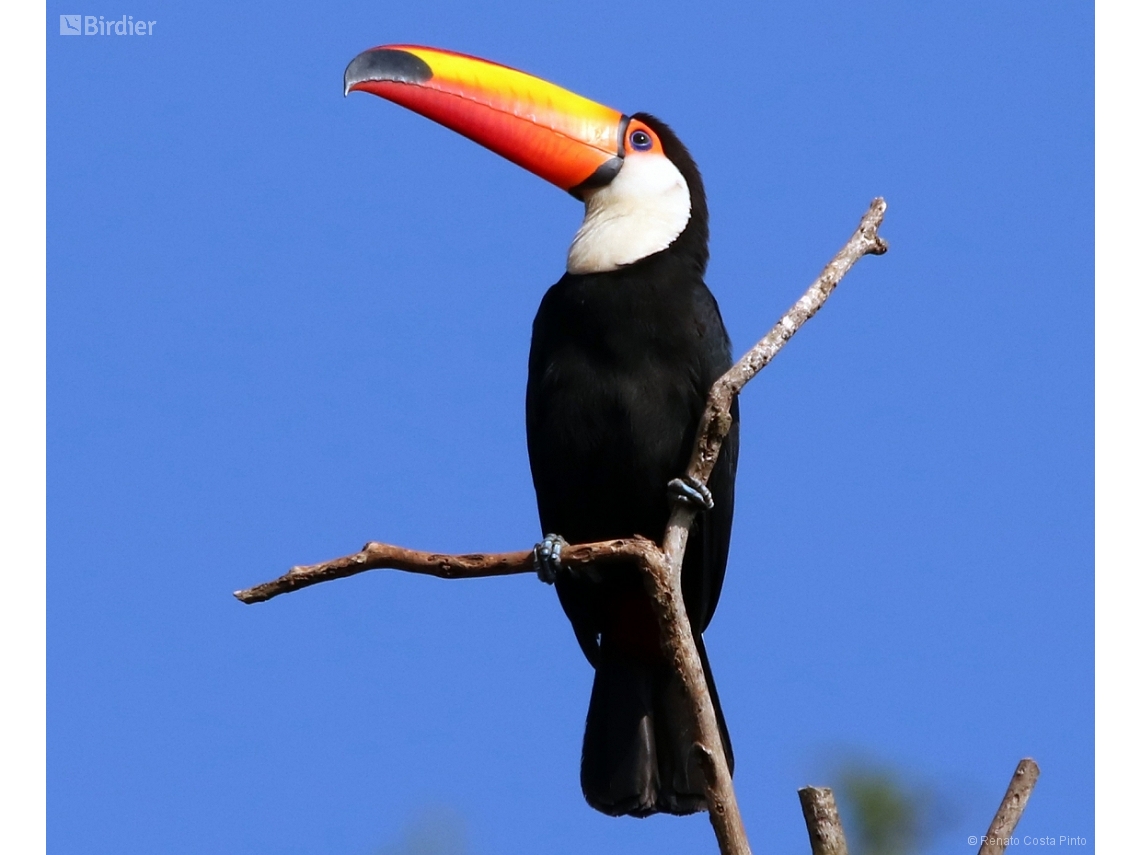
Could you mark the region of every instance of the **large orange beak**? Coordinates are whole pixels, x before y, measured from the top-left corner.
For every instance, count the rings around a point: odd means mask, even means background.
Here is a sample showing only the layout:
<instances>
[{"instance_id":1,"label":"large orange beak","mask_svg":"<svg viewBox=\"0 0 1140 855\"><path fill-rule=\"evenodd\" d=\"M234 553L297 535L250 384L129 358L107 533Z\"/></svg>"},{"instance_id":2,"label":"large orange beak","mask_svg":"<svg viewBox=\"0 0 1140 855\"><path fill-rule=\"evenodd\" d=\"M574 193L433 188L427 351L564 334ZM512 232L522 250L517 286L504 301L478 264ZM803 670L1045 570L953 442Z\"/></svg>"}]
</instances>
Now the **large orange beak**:
<instances>
[{"instance_id":1,"label":"large orange beak","mask_svg":"<svg viewBox=\"0 0 1140 855\"><path fill-rule=\"evenodd\" d=\"M361 53L346 68L344 80L345 94L358 90L369 92L411 109L467 137L580 198L582 189L608 184L621 168L624 155L623 141L629 120L625 115L523 72L473 57L437 49L407 45L377 47Z\"/></svg>"}]
</instances>

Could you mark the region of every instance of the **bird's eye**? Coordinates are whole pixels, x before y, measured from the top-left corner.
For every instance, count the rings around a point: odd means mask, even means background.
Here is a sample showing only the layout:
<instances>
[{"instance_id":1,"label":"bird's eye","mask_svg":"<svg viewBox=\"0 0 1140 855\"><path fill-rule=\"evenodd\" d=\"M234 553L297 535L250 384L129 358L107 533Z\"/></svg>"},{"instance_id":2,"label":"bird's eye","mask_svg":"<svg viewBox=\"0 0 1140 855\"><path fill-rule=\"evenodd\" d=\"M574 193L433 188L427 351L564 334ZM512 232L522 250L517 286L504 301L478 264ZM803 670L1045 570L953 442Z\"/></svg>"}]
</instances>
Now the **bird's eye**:
<instances>
[{"instance_id":1,"label":"bird's eye","mask_svg":"<svg viewBox=\"0 0 1140 855\"><path fill-rule=\"evenodd\" d=\"M639 151L646 151L652 148L653 144L652 138L645 131L639 130L635 130L630 136L630 142L633 148Z\"/></svg>"}]
</instances>

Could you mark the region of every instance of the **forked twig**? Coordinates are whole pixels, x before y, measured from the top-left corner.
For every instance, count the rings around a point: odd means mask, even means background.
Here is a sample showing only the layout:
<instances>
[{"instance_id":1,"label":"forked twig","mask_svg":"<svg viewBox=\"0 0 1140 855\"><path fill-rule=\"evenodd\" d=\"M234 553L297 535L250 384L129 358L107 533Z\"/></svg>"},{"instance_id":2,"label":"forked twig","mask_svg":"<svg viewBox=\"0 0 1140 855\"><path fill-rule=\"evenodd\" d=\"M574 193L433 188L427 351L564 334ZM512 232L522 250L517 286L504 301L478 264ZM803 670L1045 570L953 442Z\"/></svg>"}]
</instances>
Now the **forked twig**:
<instances>
[{"instance_id":1,"label":"forked twig","mask_svg":"<svg viewBox=\"0 0 1140 855\"><path fill-rule=\"evenodd\" d=\"M633 559L645 570L645 583L661 629L663 647L680 679L690 702L697 756L703 768L710 819L723 855L751 855L742 822L706 682L684 606L680 583L680 570L695 511L680 503L674 506L660 547L641 537L565 547L560 556L563 564L570 567ZM730 407L734 398L822 306L845 274L862 256L884 254L888 244L877 234L887 208L884 199L874 199L855 233L803 295L762 340L752 348L711 388L686 474L689 479L705 485L731 425ZM242 602L255 603L317 583L346 577L371 569L395 569L447 578L472 578L523 573L533 570L533 551L492 554L449 555L421 552L371 541L361 552L319 564L295 567L277 579L234 594Z\"/></svg>"}]
</instances>

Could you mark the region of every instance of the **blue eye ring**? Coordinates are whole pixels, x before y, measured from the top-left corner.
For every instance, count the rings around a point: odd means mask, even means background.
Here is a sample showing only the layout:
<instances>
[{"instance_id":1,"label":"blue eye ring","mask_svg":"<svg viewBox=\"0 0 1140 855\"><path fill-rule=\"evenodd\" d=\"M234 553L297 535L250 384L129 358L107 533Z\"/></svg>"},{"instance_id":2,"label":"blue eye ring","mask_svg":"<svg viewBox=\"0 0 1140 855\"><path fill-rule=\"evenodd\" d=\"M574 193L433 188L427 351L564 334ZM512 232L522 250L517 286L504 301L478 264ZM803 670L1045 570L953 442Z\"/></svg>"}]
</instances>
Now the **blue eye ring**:
<instances>
[{"instance_id":1,"label":"blue eye ring","mask_svg":"<svg viewBox=\"0 0 1140 855\"><path fill-rule=\"evenodd\" d=\"M653 141L651 136L645 131L638 129L631 133L629 138L631 147L638 151L647 151L653 148Z\"/></svg>"}]
</instances>

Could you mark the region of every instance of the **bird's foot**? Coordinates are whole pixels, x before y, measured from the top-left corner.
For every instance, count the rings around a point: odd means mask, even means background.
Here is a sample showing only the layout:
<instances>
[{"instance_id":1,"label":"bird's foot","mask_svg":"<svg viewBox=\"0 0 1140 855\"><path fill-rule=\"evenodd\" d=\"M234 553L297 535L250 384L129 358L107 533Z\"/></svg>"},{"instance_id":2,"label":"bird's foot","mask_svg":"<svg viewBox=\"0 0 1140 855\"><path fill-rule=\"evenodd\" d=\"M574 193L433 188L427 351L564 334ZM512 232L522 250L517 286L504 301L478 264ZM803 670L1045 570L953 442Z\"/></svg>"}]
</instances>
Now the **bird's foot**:
<instances>
[{"instance_id":1,"label":"bird's foot","mask_svg":"<svg viewBox=\"0 0 1140 855\"><path fill-rule=\"evenodd\" d=\"M668 482L667 489L670 500L675 503L679 503L687 505L695 510L711 510L714 506L713 496L707 486L687 476L676 478Z\"/></svg>"},{"instance_id":2,"label":"bird's foot","mask_svg":"<svg viewBox=\"0 0 1140 855\"><path fill-rule=\"evenodd\" d=\"M546 535L541 542L534 547L534 567L541 582L553 584L563 568L561 561L561 550L568 545L567 541L559 535L551 533Z\"/></svg>"}]
</instances>

